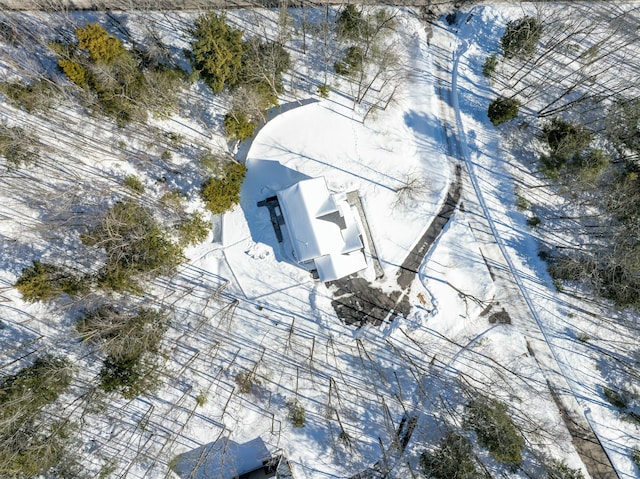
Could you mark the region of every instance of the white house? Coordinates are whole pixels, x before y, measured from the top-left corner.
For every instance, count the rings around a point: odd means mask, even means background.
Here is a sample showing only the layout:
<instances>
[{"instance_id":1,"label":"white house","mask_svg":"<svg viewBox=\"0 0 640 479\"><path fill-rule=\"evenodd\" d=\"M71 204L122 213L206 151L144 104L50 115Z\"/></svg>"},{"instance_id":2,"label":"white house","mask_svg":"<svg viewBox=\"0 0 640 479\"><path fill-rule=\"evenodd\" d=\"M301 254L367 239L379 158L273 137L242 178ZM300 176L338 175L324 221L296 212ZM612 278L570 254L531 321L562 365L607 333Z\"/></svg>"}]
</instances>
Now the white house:
<instances>
[{"instance_id":1,"label":"white house","mask_svg":"<svg viewBox=\"0 0 640 479\"><path fill-rule=\"evenodd\" d=\"M301 181L283 190L277 192L278 201L290 239L295 261L307 269L317 271L318 278L323 282L338 279L366 268L367 264L365 256L362 234L352 207L348 203L345 194L330 194L323 176Z\"/></svg>"}]
</instances>

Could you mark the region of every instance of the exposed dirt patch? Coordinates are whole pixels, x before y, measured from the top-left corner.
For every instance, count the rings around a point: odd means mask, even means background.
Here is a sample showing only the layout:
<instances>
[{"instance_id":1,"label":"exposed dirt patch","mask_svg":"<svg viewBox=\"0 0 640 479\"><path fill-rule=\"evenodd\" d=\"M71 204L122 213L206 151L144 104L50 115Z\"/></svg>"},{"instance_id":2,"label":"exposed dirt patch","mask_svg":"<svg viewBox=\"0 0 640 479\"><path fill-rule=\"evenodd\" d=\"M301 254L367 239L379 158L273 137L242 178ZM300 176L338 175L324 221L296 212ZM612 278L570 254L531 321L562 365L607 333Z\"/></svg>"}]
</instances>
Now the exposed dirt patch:
<instances>
[{"instance_id":1,"label":"exposed dirt patch","mask_svg":"<svg viewBox=\"0 0 640 479\"><path fill-rule=\"evenodd\" d=\"M332 305L338 316L345 324L360 327L365 324L380 325L385 321L390 322L399 314L406 317L410 310L410 306L407 295L399 291L385 292L380 288L374 286L365 279L357 276L350 276L339 280L325 283L333 290L334 299Z\"/></svg>"},{"instance_id":2,"label":"exposed dirt patch","mask_svg":"<svg viewBox=\"0 0 640 479\"><path fill-rule=\"evenodd\" d=\"M511 318L508 312L503 308L501 311L497 311L490 315L488 321L492 324L498 323L499 324L511 324Z\"/></svg>"}]
</instances>

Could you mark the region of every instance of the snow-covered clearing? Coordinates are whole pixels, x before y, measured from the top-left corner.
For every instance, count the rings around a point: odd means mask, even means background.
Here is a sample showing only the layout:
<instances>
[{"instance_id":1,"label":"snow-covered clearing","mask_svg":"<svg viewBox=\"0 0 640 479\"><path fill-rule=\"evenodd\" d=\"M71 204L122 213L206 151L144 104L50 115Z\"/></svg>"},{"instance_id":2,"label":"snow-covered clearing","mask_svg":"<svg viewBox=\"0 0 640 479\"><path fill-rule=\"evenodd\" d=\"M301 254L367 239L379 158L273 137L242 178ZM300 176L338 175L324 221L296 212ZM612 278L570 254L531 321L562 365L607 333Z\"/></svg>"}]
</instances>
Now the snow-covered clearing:
<instances>
[{"instance_id":1,"label":"snow-covered clearing","mask_svg":"<svg viewBox=\"0 0 640 479\"><path fill-rule=\"evenodd\" d=\"M66 299L45 303L24 303L12 285L24 267L34 258L89 267L77 234L108 205L128 194L121 180L133 172L143 180L149 205L174 188L187 195L190 210L203 208L198 196L202 173L195 164L202 151L226 149L220 123L228 99L211 95L202 84L194 84L184 96L180 113L167 120L152 119L141 131L120 130L103 118L91 118L71 99L54 108L46 117L24 113L3 102L0 108L2 122L32 128L44 146L40 164L23 170L2 172L0 198L0 282L0 345L3 373L13 372L44 351L68 353L80 367L72 389L56 414L79 422L78 449L92 474L113 468L114 477L159 478L172 476L206 478L241 472L253 454L284 452L296 478L348 478L382 460L396 478L418 474L420 452L435 445L448 429L461 426L463 407L475 388L506 401L525 432L529 450L584 468L546 384L546 375L529 352L526 337L532 325L502 324L500 312L514 313L511 293L495 282L488 267L486 236L478 235L475 217L484 213L468 187L463 196L464 209L458 209L428 253L411 288L411 313L381 327L349 328L340 322L331 305L332 291L286 259L274 233L267 210L256 203L303 178L324 176L332 192L359 191L384 273L378 281L371 265L362 275L386 292L397 288L396 276L400 265L443 203L457 159L436 93L452 75L435 60L456 61L458 98L445 107L457 109L462 145L501 243L530 299L562 370L623 479L637 476L628 453L637 440L637 426L622 422L600 392L611 356L625 350L613 341L637 341L624 327L605 319L610 313L556 292L537 253L537 245L523 214L514 211L514 169L498 134L485 115L494 94L481 72L485 56L496 49L505 21L522 15L522 7L475 6L472 20L449 26L440 18L429 40L424 24L412 10L399 9L395 37L407 75L389 107L362 121L365 111L353 107L350 84L330 73L331 94L324 100L315 94L325 75L323 58L336 56L335 37L330 52L321 54L324 9L293 10L289 46L294 62L282 108L239 153L249 167L238 207L214 221L215 229L206 242L187 250L188 260L173 277L156 279L145 296L129 301L170 311L173 323L164 341L163 384L156 394L129 400L104 395L95 389L102 358L89 345L79 343L73 324L83 305ZM118 20L142 43L151 29L160 35L178 62L189 41L185 33L195 14L116 13ZM254 34L276 37L280 12L264 10L228 11L228 21ZM395 448L397 427L405 414L419 419L404 456ZM415 176L427 178L427 188L410 202L397 202L398 190ZM4 79L24 75L15 64L20 47L4 46L1 71ZM528 474L496 463L476 445L484 464L495 475L523 478ZM296 401L305 409L305 427L295 427L288 418L289 404ZM99 13L69 14L73 22L99 21L109 25L109 17ZM53 69L53 56L42 49L36 69ZM303 13L311 24L303 53L300 27ZM56 22L45 15L18 14L26 21ZM524 463L539 472L537 459L528 451ZM172 144L166 132L182 135L182 145ZM576 331L586 331L592 339L587 343L577 340Z\"/></svg>"}]
</instances>

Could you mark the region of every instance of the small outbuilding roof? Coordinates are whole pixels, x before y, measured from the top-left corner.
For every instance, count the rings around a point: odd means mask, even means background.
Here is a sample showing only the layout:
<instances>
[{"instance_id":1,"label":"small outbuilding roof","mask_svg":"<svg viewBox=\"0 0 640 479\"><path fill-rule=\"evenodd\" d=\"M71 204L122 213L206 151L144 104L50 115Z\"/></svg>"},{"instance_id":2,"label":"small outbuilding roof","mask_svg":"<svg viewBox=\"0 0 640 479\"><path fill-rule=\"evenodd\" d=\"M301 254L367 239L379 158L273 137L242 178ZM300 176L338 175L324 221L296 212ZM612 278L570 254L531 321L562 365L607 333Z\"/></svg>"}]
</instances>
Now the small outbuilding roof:
<instances>
[{"instance_id":1,"label":"small outbuilding roof","mask_svg":"<svg viewBox=\"0 0 640 479\"><path fill-rule=\"evenodd\" d=\"M362 235L356 218L344 195L334 195L329 192L324 178L320 177L301 181L277 193L278 201L288 230L296 260L300 263L314 261L320 281L331 281L364 269L367 265L363 250Z\"/></svg>"}]
</instances>

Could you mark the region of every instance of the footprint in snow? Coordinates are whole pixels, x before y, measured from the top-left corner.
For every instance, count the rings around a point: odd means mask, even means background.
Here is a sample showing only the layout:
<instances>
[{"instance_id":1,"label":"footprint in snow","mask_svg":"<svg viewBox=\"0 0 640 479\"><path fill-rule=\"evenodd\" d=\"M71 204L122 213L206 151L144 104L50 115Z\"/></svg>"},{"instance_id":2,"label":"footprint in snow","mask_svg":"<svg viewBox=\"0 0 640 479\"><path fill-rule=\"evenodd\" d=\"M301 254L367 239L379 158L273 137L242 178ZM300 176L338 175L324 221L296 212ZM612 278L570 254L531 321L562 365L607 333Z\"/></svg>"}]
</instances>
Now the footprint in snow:
<instances>
[{"instance_id":1,"label":"footprint in snow","mask_svg":"<svg viewBox=\"0 0 640 479\"><path fill-rule=\"evenodd\" d=\"M269 251L267 246L262 244L252 243L250 247L245 251L245 255L246 254L253 259L264 259L270 255L270 251Z\"/></svg>"}]
</instances>

